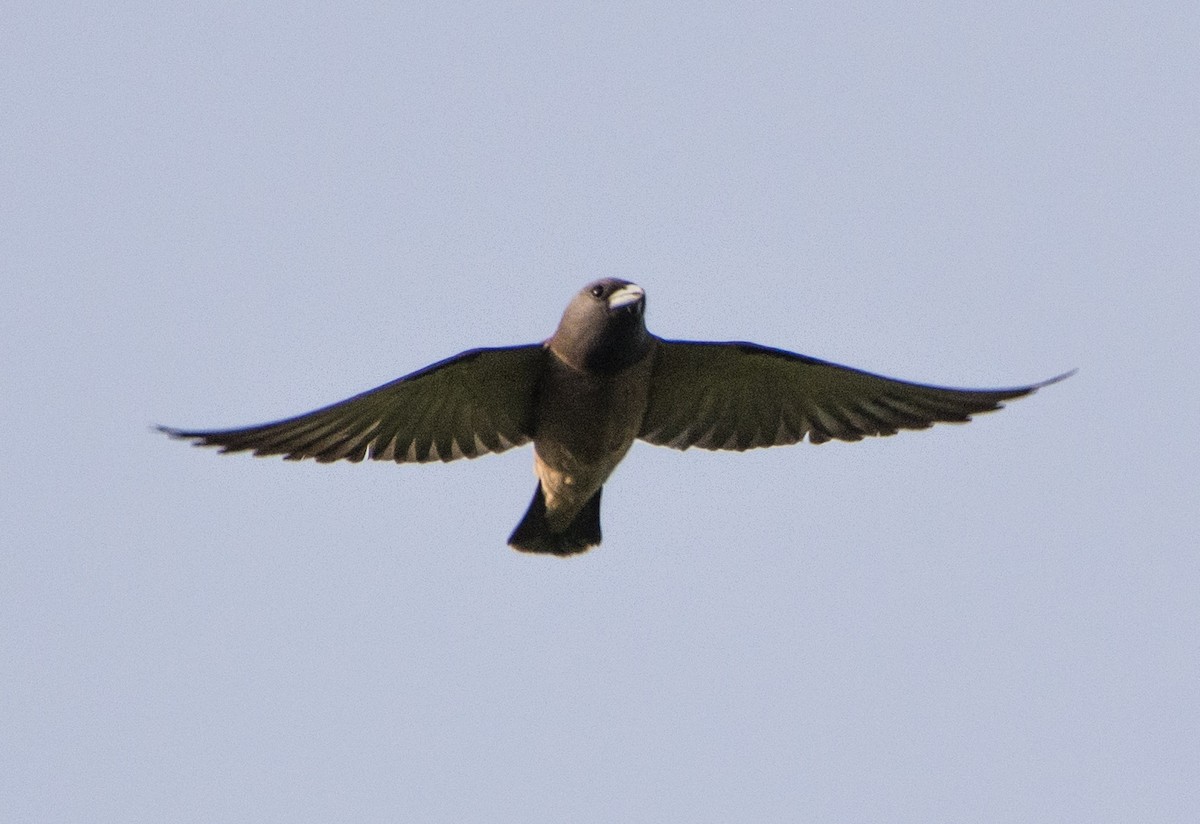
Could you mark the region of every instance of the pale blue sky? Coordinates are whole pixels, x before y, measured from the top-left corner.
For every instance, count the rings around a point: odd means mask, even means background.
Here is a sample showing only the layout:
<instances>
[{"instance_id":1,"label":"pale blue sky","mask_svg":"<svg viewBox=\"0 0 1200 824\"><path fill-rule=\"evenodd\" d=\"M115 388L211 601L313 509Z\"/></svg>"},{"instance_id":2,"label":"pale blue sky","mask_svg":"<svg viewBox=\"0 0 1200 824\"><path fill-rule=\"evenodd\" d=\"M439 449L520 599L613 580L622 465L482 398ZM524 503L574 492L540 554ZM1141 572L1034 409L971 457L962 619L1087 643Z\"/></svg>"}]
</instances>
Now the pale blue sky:
<instances>
[{"instance_id":1,"label":"pale blue sky","mask_svg":"<svg viewBox=\"0 0 1200 824\"><path fill-rule=\"evenodd\" d=\"M1200 811L1200 446L1200 270L1200 7L1193 3L514 4L49 4L9 7L0 30L0 418L7 436L0 515L0 820L33 822L620 821L1188 822ZM195 450L152 433L149 425L238 426L313 409L471 347L542 340L583 282L611 274L646 287L650 329L668 337L754 340L901 377L950 385L1011 386L1079 367L1078 376L971 424L864 442L718 454L635 447L604 491L604 546L570 561L517 554L503 544L534 490L529 449L443 466L298 464Z\"/></svg>"}]
</instances>

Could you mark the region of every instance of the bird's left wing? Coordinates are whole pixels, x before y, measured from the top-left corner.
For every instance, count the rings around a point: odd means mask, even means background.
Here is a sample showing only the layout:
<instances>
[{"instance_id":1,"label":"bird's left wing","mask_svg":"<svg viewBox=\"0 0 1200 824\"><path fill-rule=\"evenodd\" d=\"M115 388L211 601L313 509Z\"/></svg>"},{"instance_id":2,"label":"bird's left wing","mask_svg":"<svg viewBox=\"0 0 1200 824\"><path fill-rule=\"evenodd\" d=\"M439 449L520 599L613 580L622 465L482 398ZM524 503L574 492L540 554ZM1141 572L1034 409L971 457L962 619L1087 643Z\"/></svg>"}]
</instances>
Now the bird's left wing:
<instances>
[{"instance_id":1,"label":"bird's left wing","mask_svg":"<svg viewBox=\"0 0 1200 824\"><path fill-rule=\"evenodd\" d=\"M954 389L905 382L781 350L744 342L716 343L659 340L645 417L638 437L648 442L680 449L692 447L735 450L796 443L806 436L813 444L835 439L855 442L866 436L891 435L902 429L923 429L937 422L966 422L971 415L1000 408L1003 401L1026 395L1067 375L1029 386L999 389Z\"/></svg>"},{"instance_id":2,"label":"bird's left wing","mask_svg":"<svg viewBox=\"0 0 1200 824\"><path fill-rule=\"evenodd\" d=\"M251 451L257 455L281 455L290 460L313 458L321 463L339 460L360 461L365 457L399 463L445 461L503 451L531 440L534 394L545 356L543 344L470 350L343 401L297 417L246 428L211 431L187 430L158 427L173 437L195 441L197 445L220 447L222 452Z\"/></svg>"}]
</instances>

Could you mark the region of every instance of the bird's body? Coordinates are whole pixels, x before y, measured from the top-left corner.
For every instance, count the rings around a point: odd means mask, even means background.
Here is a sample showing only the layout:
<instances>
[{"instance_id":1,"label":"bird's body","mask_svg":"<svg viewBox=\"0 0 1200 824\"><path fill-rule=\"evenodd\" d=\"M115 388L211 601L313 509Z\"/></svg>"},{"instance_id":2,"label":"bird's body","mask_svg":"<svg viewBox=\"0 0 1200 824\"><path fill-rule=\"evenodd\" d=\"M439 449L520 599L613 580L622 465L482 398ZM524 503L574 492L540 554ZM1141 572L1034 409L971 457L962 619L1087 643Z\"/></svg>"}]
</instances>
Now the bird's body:
<instances>
[{"instance_id":1,"label":"bird's body","mask_svg":"<svg viewBox=\"0 0 1200 824\"><path fill-rule=\"evenodd\" d=\"M535 470L545 494L550 524L564 526L603 484L631 447L639 432L646 408L652 358L649 354L639 362L613 373L595 376L564 363L551 353L539 392L540 400L534 432Z\"/></svg>"},{"instance_id":2,"label":"bird's body","mask_svg":"<svg viewBox=\"0 0 1200 824\"><path fill-rule=\"evenodd\" d=\"M554 335L543 344L468 351L368 392L302 416L240 430L188 431L161 427L167 434L232 451L323 461L375 459L405 463L473 457L533 441L538 484L528 510L508 541L519 550L560 555L576 554L600 542L600 496L603 485L637 439L672 447L740 450L800 441L852 440L927 427L936 421L961 422L1056 380L1010 389L962 390L907 383L757 344L668 341L649 334L644 323L644 290L626 281L608 278L588 285L571 301Z\"/></svg>"},{"instance_id":3,"label":"bird's body","mask_svg":"<svg viewBox=\"0 0 1200 824\"><path fill-rule=\"evenodd\" d=\"M599 494L605 481L630 449L641 428L648 399L656 340L646 332L643 315L644 294L640 287L620 280L595 284L572 300L555 334L547 343L547 356L534 401L534 465L539 484L529 510L510 541L521 548L563 554L584 549L600 541Z\"/></svg>"}]
</instances>

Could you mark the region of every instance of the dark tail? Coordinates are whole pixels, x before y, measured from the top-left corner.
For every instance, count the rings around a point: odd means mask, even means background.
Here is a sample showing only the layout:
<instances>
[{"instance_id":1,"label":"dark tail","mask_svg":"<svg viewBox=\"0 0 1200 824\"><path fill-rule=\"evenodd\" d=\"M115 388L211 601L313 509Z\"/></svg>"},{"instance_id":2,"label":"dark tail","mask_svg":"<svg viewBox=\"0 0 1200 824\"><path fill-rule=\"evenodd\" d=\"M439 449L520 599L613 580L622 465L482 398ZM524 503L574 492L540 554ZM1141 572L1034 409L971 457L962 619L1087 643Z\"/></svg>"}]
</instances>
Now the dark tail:
<instances>
[{"instance_id":1,"label":"dark tail","mask_svg":"<svg viewBox=\"0 0 1200 824\"><path fill-rule=\"evenodd\" d=\"M508 540L509 545L520 551L536 553L547 553L563 556L581 553L601 542L600 512L601 490L597 491L563 532L552 532L546 517L546 505L540 482L527 512Z\"/></svg>"}]
</instances>

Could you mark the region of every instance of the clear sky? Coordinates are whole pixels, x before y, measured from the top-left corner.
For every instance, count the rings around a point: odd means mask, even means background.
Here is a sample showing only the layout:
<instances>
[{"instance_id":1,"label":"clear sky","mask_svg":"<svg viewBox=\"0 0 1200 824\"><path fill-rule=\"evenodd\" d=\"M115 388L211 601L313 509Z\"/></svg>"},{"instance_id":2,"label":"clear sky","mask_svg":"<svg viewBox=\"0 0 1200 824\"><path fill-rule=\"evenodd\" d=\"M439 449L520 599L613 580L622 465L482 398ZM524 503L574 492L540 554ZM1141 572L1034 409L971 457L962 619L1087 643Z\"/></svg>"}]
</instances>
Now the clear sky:
<instances>
[{"instance_id":1,"label":"clear sky","mask_svg":"<svg viewBox=\"0 0 1200 824\"><path fill-rule=\"evenodd\" d=\"M1192 2L670 4L16 3L5 10L0 42L0 418L6 432L0 500L0 820L18 822L1195 821L1200 804L1200 381L1200 6ZM234 427L310 410L471 347L541 341L582 283L611 274L645 287L650 329L667 337L752 340L900 377L950 385L1008 387L1079 367L1076 377L974 422L866 442L731 453L678 452L637 444L604 491L604 546L572 560L519 555L503 544L534 491L530 449L441 466L318 465L200 451L153 433L149 426Z\"/></svg>"}]
</instances>

